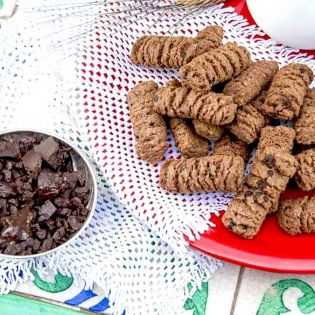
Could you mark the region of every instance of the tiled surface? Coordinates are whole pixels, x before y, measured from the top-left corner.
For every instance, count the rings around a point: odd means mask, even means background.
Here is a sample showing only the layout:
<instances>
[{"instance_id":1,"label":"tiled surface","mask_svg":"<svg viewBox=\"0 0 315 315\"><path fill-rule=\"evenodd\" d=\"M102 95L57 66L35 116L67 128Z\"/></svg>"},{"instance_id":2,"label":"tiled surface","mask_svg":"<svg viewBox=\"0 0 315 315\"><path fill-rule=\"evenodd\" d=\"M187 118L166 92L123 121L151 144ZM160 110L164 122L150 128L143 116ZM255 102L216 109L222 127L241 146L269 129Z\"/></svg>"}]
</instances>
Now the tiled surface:
<instances>
[{"instance_id":1,"label":"tiled surface","mask_svg":"<svg viewBox=\"0 0 315 315\"><path fill-rule=\"evenodd\" d=\"M283 314L292 315L315 315L315 276L309 275L278 274L258 271L227 264L216 273L206 286L206 283L193 299L193 303L186 303L182 311L182 315L279 315ZM43 275L37 278L36 283L28 283L18 287L17 294L23 294L22 298L17 295L13 295L0 297L0 315L11 315L20 314L21 305L26 305L33 312L29 315L70 315L81 312L110 314L110 303L99 288L88 290L82 280L59 276ZM201 306L206 298L206 308Z\"/></svg>"},{"instance_id":2,"label":"tiled surface","mask_svg":"<svg viewBox=\"0 0 315 315\"><path fill-rule=\"evenodd\" d=\"M315 293L312 288L315 288L315 276L311 275L305 276L301 275L287 274L271 273L253 270L249 269L245 269L242 277L235 309L234 315L250 315L254 314L261 315L276 315L284 314L291 315L310 314L315 315Z\"/></svg>"},{"instance_id":3,"label":"tiled surface","mask_svg":"<svg viewBox=\"0 0 315 315\"><path fill-rule=\"evenodd\" d=\"M223 268L216 272L213 278L209 282L209 289L207 309L207 314L212 314L225 315L230 314L233 304L234 296L236 291L238 279L239 275L240 267L234 265L226 264ZM215 308L215 314L213 312Z\"/></svg>"}]
</instances>

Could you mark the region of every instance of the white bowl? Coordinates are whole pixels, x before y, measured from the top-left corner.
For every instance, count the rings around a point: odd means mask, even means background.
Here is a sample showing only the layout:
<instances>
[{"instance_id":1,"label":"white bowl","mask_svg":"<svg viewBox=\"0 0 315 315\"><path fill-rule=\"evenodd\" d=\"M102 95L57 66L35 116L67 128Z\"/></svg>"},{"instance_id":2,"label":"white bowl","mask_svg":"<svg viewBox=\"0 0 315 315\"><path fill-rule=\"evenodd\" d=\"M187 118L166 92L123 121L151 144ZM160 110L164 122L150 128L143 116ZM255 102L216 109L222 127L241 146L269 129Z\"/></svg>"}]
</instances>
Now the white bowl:
<instances>
[{"instance_id":1,"label":"white bowl","mask_svg":"<svg viewBox=\"0 0 315 315\"><path fill-rule=\"evenodd\" d=\"M278 42L295 48L304 49L315 49L315 0L247 0L247 4L250 12L255 21L270 37Z\"/></svg>"}]
</instances>

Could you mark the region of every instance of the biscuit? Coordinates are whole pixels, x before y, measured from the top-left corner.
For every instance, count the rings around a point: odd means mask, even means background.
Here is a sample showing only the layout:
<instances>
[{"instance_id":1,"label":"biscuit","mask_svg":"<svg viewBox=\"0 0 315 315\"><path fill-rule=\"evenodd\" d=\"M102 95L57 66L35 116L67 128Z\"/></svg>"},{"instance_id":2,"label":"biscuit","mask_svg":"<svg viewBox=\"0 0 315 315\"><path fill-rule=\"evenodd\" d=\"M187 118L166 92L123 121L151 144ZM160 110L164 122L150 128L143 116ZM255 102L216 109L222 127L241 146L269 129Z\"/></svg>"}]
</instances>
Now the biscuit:
<instances>
[{"instance_id":1,"label":"biscuit","mask_svg":"<svg viewBox=\"0 0 315 315\"><path fill-rule=\"evenodd\" d=\"M180 151L185 158L196 157L200 157L208 155L208 141L201 137L197 135L189 125L183 120L179 118L171 118L170 121L170 127L174 136L177 149Z\"/></svg>"},{"instance_id":2,"label":"biscuit","mask_svg":"<svg viewBox=\"0 0 315 315\"><path fill-rule=\"evenodd\" d=\"M153 107L156 112L162 115L165 115L169 117L186 118L196 119L210 124L219 125L223 125L231 123L234 119L237 108L237 104L234 103L232 97L217 93L212 92L204 93L195 91L183 86L177 80L171 80L166 86L159 88L156 94L155 94Z\"/></svg>"},{"instance_id":3,"label":"biscuit","mask_svg":"<svg viewBox=\"0 0 315 315\"><path fill-rule=\"evenodd\" d=\"M199 120L193 120L193 125L196 133L202 137L211 141L215 141L220 139L222 136L224 132L224 130L222 127L206 123Z\"/></svg>"},{"instance_id":4,"label":"biscuit","mask_svg":"<svg viewBox=\"0 0 315 315\"><path fill-rule=\"evenodd\" d=\"M269 126L265 126L261 131L261 133L259 141L256 152L258 152L268 147L273 147L286 152L291 152L293 148L295 137L295 133L294 129L284 126L275 126L277 127Z\"/></svg>"},{"instance_id":5,"label":"biscuit","mask_svg":"<svg viewBox=\"0 0 315 315\"><path fill-rule=\"evenodd\" d=\"M248 156L248 152L246 144L240 140L234 139L229 135L228 134L224 136L214 144L213 153L215 155L227 155L238 156L242 157L244 161L247 161Z\"/></svg>"},{"instance_id":6,"label":"biscuit","mask_svg":"<svg viewBox=\"0 0 315 315\"><path fill-rule=\"evenodd\" d=\"M315 144L315 89L310 89L307 94L304 100L299 118L296 121L294 126L296 133L296 139L297 143L302 144L308 145Z\"/></svg>"},{"instance_id":7,"label":"biscuit","mask_svg":"<svg viewBox=\"0 0 315 315\"><path fill-rule=\"evenodd\" d=\"M199 158L195 158L175 160L167 160L162 166L160 172L160 184L162 188L171 192L185 193L221 191L226 192L235 192L239 190L243 181L244 167L244 160L237 156L218 155L214 156L208 156Z\"/></svg>"},{"instance_id":8,"label":"biscuit","mask_svg":"<svg viewBox=\"0 0 315 315\"><path fill-rule=\"evenodd\" d=\"M158 87L156 83L152 81L147 81L136 85L128 94L128 103L131 121L136 141L136 152L140 158L153 164L163 159L163 155L167 145L167 131L165 123L162 116L154 112L152 108L154 94L157 90Z\"/></svg>"},{"instance_id":9,"label":"biscuit","mask_svg":"<svg viewBox=\"0 0 315 315\"><path fill-rule=\"evenodd\" d=\"M180 74L184 84L196 90L203 91L211 90L211 87L219 83L227 81L238 75L250 65L250 55L247 49L234 43L229 43L223 46L207 52L195 58L189 63L180 68Z\"/></svg>"},{"instance_id":10,"label":"biscuit","mask_svg":"<svg viewBox=\"0 0 315 315\"><path fill-rule=\"evenodd\" d=\"M281 68L277 74L275 75L267 94L266 100L261 109L268 115L274 118L288 120L290 120L298 116L310 83L313 81L313 72L307 65L295 63L292 63Z\"/></svg>"},{"instance_id":11,"label":"biscuit","mask_svg":"<svg viewBox=\"0 0 315 315\"><path fill-rule=\"evenodd\" d=\"M149 35L140 37L133 45L131 53L131 61L135 64L139 64L148 66L159 67L179 68L179 67L188 63L194 58L204 53L205 52L218 47L222 44L223 30L220 26L209 26L198 33L198 35L194 38L179 36L163 36Z\"/></svg>"},{"instance_id":12,"label":"biscuit","mask_svg":"<svg viewBox=\"0 0 315 315\"><path fill-rule=\"evenodd\" d=\"M303 151L296 156L297 162L298 162L298 166L297 171L295 176L295 180L297 184L302 190L306 191L310 191L314 189L315 189L315 148L311 149L310 149Z\"/></svg>"},{"instance_id":13,"label":"biscuit","mask_svg":"<svg viewBox=\"0 0 315 315\"><path fill-rule=\"evenodd\" d=\"M281 201L278 213L278 222L280 227L290 235L295 235L305 233L315 233L315 197L309 197L305 196L307 197Z\"/></svg>"},{"instance_id":14,"label":"biscuit","mask_svg":"<svg viewBox=\"0 0 315 315\"><path fill-rule=\"evenodd\" d=\"M244 105L256 98L272 79L278 70L278 66L277 62L273 61L263 61L258 61L251 64L248 69L247 69L238 76L227 83L223 91L224 94L228 95L233 96L235 102L239 105Z\"/></svg>"},{"instance_id":15,"label":"biscuit","mask_svg":"<svg viewBox=\"0 0 315 315\"><path fill-rule=\"evenodd\" d=\"M243 189L234 199L230 204L222 218L223 225L233 232L245 238L251 239L258 233L268 213L272 212L277 208L281 192L284 191L289 180L294 174L296 170L296 162L294 158L291 154L282 151L273 147L270 147L263 150L259 156L255 160L252 167L251 173L246 179Z\"/></svg>"},{"instance_id":16,"label":"biscuit","mask_svg":"<svg viewBox=\"0 0 315 315\"><path fill-rule=\"evenodd\" d=\"M244 105L237 110L236 117L234 121L228 127L229 131L233 134L239 139L248 144L252 143L258 139L260 135L262 128L266 126L269 121L269 119L264 116L252 103L247 103L249 104Z\"/></svg>"}]
</instances>

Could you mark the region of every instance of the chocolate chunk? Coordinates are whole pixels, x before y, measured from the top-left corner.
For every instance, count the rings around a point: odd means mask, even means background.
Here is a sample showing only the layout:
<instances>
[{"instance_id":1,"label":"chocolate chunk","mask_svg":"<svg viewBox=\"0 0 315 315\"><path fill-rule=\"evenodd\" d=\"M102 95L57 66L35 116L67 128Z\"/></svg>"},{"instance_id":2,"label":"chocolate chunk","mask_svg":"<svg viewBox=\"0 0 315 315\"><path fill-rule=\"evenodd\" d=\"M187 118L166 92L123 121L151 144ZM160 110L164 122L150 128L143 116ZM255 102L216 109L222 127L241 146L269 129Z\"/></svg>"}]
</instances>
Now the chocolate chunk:
<instances>
[{"instance_id":1,"label":"chocolate chunk","mask_svg":"<svg viewBox=\"0 0 315 315\"><path fill-rule=\"evenodd\" d=\"M82 187L78 187L73 191L71 195L74 197L79 197L84 205L88 205L87 204L89 200L90 194L90 189L86 186Z\"/></svg>"},{"instance_id":2,"label":"chocolate chunk","mask_svg":"<svg viewBox=\"0 0 315 315\"><path fill-rule=\"evenodd\" d=\"M34 193L34 192L26 190L27 191L24 191L21 197L21 201L24 203L26 203L31 204L33 199Z\"/></svg>"},{"instance_id":3,"label":"chocolate chunk","mask_svg":"<svg viewBox=\"0 0 315 315\"><path fill-rule=\"evenodd\" d=\"M68 221L70 225L73 230L78 230L81 226L81 224L77 217L73 216L70 216L68 220Z\"/></svg>"},{"instance_id":4,"label":"chocolate chunk","mask_svg":"<svg viewBox=\"0 0 315 315\"><path fill-rule=\"evenodd\" d=\"M58 209L58 211L59 215L63 216L67 216L71 213L71 209L67 208L62 208Z\"/></svg>"},{"instance_id":5,"label":"chocolate chunk","mask_svg":"<svg viewBox=\"0 0 315 315\"><path fill-rule=\"evenodd\" d=\"M78 208L80 209L84 207L84 205L83 205L81 200L79 199L81 198L75 197L70 200L71 204L72 207L74 208Z\"/></svg>"},{"instance_id":6,"label":"chocolate chunk","mask_svg":"<svg viewBox=\"0 0 315 315\"><path fill-rule=\"evenodd\" d=\"M89 213L89 208L88 210L85 206L84 208L80 209L80 215L85 216L87 216Z\"/></svg>"},{"instance_id":7,"label":"chocolate chunk","mask_svg":"<svg viewBox=\"0 0 315 315\"><path fill-rule=\"evenodd\" d=\"M3 170L2 172L4 181L7 183L10 183L12 179L12 172L9 170Z\"/></svg>"},{"instance_id":8,"label":"chocolate chunk","mask_svg":"<svg viewBox=\"0 0 315 315\"><path fill-rule=\"evenodd\" d=\"M67 147L61 144L60 144L51 137L49 137L41 142L39 145L35 146L34 147L35 152L38 152L41 156L52 168L56 170L61 168L62 166L66 164L67 158L68 160L70 156L69 153L70 148Z\"/></svg>"},{"instance_id":9,"label":"chocolate chunk","mask_svg":"<svg viewBox=\"0 0 315 315\"><path fill-rule=\"evenodd\" d=\"M40 248L41 244L39 240L35 239L33 239L32 250L33 248L33 253L37 253Z\"/></svg>"},{"instance_id":10,"label":"chocolate chunk","mask_svg":"<svg viewBox=\"0 0 315 315\"><path fill-rule=\"evenodd\" d=\"M22 154L24 154L28 151L32 149L35 144L37 143L36 138L34 135L21 135L18 139L19 148Z\"/></svg>"},{"instance_id":11,"label":"chocolate chunk","mask_svg":"<svg viewBox=\"0 0 315 315\"><path fill-rule=\"evenodd\" d=\"M0 184L0 198L7 198L13 196L17 195L16 194L12 187L8 184L3 182L1 183Z\"/></svg>"},{"instance_id":12,"label":"chocolate chunk","mask_svg":"<svg viewBox=\"0 0 315 315\"><path fill-rule=\"evenodd\" d=\"M37 230L35 234L36 234L37 238L41 240L45 239L47 235L47 231L44 229L41 229Z\"/></svg>"},{"instance_id":13,"label":"chocolate chunk","mask_svg":"<svg viewBox=\"0 0 315 315\"><path fill-rule=\"evenodd\" d=\"M39 217L38 221L40 222L48 220L56 211L57 209L54 205L50 200L48 200L40 207L39 212Z\"/></svg>"},{"instance_id":14,"label":"chocolate chunk","mask_svg":"<svg viewBox=\"0 0 315 315\"><path fill-rule=\"evenodd\" d=\"M16 255L19 251L15 244L13 243L9 243L9 245L4 249L3 253L7 255Z\"/></svg>"},{"instance_id":15,"label":"chocolate chunk","mask_svg":"<svg viewBox=\"0 0 315 315\"><path fill-rule=\"evenodd\" d=\"M0 217L9 215L7 201L6 199L0 198Z\"/></svg>"},{"instance_id":16,"label":"chocolate chunk","mask_svg":"<svg viewBox=\"0 0 315 315\"><path fill-rule=\"evenodd\" d=\"M17 143L13 138L7 137L7 141L2 140L1 142L0 140L0 158L18 158L20 154L20 151Z\"/></svg>"},{"instance_id":17,"label":"chocolate chunk","mask_svg":"<svg viewBox=\"0 0 315 315\"><path fill-rule=\"evenodd\" d=\"M53 245L53 241L51 237L47 238L47 239L43 241L40 251L40 252L44 252L49 250L52 249Z\"/></svg>"},{"instance_id":18,"label":"chocolate chunk","mask_svg":"<svg viewBox=\"0 0 315 315\"><path fill-rule=\"evenodd\" d=\"M42 159L40 154L36 152L32 151L29 151L23 156L22 161L24 166L27 171L31 176L36 177L37 177L41 170Z\"/></svg>"},{"instance_id":19,"label":"chocolate chunk","mask_svg":"<svg viewBox=\"0 0 315 315\"><path fill-rule=\"evenodd\" d=\"M18 206L18 204L19 204L17 199L11 198L12 199L8 199L7 202L11 205ZM3 199L1 200L6 200L4 199Z\"/></svg>"},{"instance_id":20,"label":"chocolate chunk","mask_svg":"<svg viewBox=\"0 0 315 315\"><path fill-rule=\"evenodd\" d=\"M64 172L62 176L62 190L67 190L65 189L73 190L76 186L79 180L79 174L78 172L74 172L70 173L71 172Z\"/></svg>"},{"instance_id":21,"label":"chocolate chunk","mask_svg":"<svg viewBox=\"0 0 315 315\"><path fill-rule=\"evenodd\" d=\"M10 205L9 208L10 215L16 215L18 211L18 208L16 206L12 205Z\"/></svg>"},{"instance_id":22,"label":"chocolate chunk","mask_svg":"<svg viewBox=\"0 0 315 315\"><path fill-rule=\"evenodd\" d=\"M275 164L275 161L272 155L268 154L270 155L267 155L264 161L264 163L268 166L266 167L273 168L274 168Z\"/></svg>"},{"instance_id":23,"label":"chocolate chunk","mask_svg":"<svg viewBox=\"0 0 315 315\"><path fill-rule=\"evenodd\" d=\"M19 233L20 233L20 231L19 227L15 226L7 226L9 227L4 228L1 233L1 237L4 238L8 238L13 239L17 238Z\"/></svg>"},{"instance_id":24,"label":"chocolate chunk","mask_svg":"<svg viewBox=\"0 0 315 315\"><path fill-rule=\"evenodd\" d=\"M248 190L245 192L245 197L248 197L252 195L254 193L252 191Z\"/></svg>"},{"instance_id":25,"label":"chocolate chunk","mask_svg":"<svg viewBox=\"0 0 315 315\"><path fill-rule=\"evenodd\" d=\"M50 219L44 223L46 224L46 225L49 231L51 231L55 229L56 227L56 223L54 219Z\"/></svg>"},{"instance_id":26,"label":"chocolate chunk","mask_svg":"<svg viewBox=\"0 0 315 315\"><path fill-rule=\"evenodd\" d=\"M54 199L54 203L57 207L64 208L68 207L70 204L70 203L69 199L64 198L60 197L58 197Z\"/></svg>"},{"instance_id":27,"label":"chocolate chunk","mask_svg":"<svg viewBox=\"0 0 315 315\"><path fill-rule=\"evenodd\" d=\"M59 143L55 141L52 137L48 137L48 138L42 141L39 145L35 146L34 147L34 151L40 154L43 159L48 163L54 162L54 160L59 148Z\"/></svg>"},{"instance_id":28,"label":"chocolate chunk","mask_svg":"<svg viewBox=\"0 0 315 315\"><path fill-rule=\"evenodd\" d=\"M40 198L43 199L48 199L57 196L60 190L62 181L60 175L47 169L43 169L39 175L38 180L38 193Z\"/></svg>"},{"instance_id":29,"label":"chocolate chunk","mask_svg":"<svg viewBox=\"0 0 315 315\"><path fill-rule=\"evenodd\" d=\"M53 238L56 242L61 240L65 234L66 232L64 227L60 227L53 235Z\"/></svg>"}]
</instances>

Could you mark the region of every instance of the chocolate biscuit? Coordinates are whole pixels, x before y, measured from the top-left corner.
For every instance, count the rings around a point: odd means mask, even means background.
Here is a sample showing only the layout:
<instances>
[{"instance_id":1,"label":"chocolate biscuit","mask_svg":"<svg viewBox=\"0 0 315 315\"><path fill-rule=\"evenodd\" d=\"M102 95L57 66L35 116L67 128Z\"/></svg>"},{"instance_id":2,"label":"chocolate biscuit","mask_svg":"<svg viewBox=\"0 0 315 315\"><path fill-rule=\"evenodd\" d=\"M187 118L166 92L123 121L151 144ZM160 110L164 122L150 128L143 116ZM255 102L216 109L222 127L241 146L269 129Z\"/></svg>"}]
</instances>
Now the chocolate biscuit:
<instances>
[{"instance_id":1,"label":"chocolate biscuit","mask_svg":"<svg viewBox=\"0 0 315 315\"><path fill-rule=\"evenodd\" d=\"M260 93L272 79L278 70L278 66L277 62L273 61L269 61L261 60L263 61L258 61L251 64L248 69L247 69L234 79L227 83L223 91L224 94L228 95L233 96L235 102L239 105L245 105L259 95Z\"/></svg>"},{"instance_id":2,"label":"chocolate biscuit","mask_svg":"<svg viewBox=\"0 0 315 315\"><path fill-rule=\"evenodd\" d=\"M132 123L136 141L136 152L140 158L153 164L163 159L163 155L167 145L167 132L165 123L162 116L153 111L152 107L154 95L158 88L155 82L151 81L140 83L133 88L128 94L128 101L131 123Z\"/></svg>"},{"instance_id":3,"label":"chocolate biscuit","mask_svg":"<svg viewBox=\"0 0 315 315\"><path fill-rule=\"evenodd\" d=\"M267 94L266 100L262 108L265 113L271 117L279 119L290 120L298 116L310 83L313 81L313 72L307 65L295 63L292 63L281 68L277 74L275 75Z\"/></svg>"},{"instance_id":4,"label":"chocolate biscuit","mask_svg":"<svg viewBox=\"0 0 315 315\"><path fill-rule=\"evenodd\" d=\"M242 192L239 193L230 204L222 218L223 225L233 232L245 238L251 239L258 233L268 213L273 212L277 208L281 192L284 191L289 180L294 174L296 170L296 162L293 155L272 147L263 150L255 160L252 167L251 173L246 179Z\"/></svg>"},{"instance_id":5,"label":"chocolate biscuit","mask_svg":"<svg viewBox=\"0 0 315 315\"><path fill-rule=\"evenodd\" d=\"M131 61L136 64L157 67L164 67L177 68L190 62L194 58L204 53L205 52L218 47L222 44L223 30L220 26L207 26L204 30L200 31L195 38L179 36L163 36L149 35L140 37L133 45L131 53Z\"/></svg>"},{"instance_id":6,"label":"chocolate biscuit","mask_svg":"<svg viewBox=\"0 0 315 315\"><path fill-rule=\"evenodd\" d=\"M223 46L207 52L195 58L189 63L180 68L180 74L183 80L184 84L196 90L203 91L210 91L213 86L219 83L227 81L238 75L250 65L250 55L247 49L234 43L229 43Z\"/></svg>"},{"instance_id":7,"label":"chocolate biscuit","mask_svg":"<svg viewBox=\"0 0 315 315\"><path fill-rule=\"evenodd\" d=\"M170 127L172 131L173 135L175 139L176 146L185 158L196 157L200 157L208 155L208 141L201 137L197 135L189 125L183 120L179 118L171 118L170 121Z\"/></svg>"},{"instance_id":8,"label":"chocolate biscuit","mask_svg":"<svg viewBox=\"0 0 315 315\"><path fill-rule=\"evenodd\" d=\"M182 193L205 192L219 191L230 192L234 192L238 191L242 184L244 171L244 160L238 156L215 155L217 156L208 156L199 158L195 158L175 160L169 160L164 163L160 171L160 183L161 187L168 191Z\"/></svg>"},{"instance_id":9,"label":"chocolate biscuit","mask_svg":"<svg viewBox=\"0 0 315 315\"><path fill-rule=\"evenodd\" d=\"M173 80L168 82L166 86L159 88L154 97L153 110L160 114L171 117L196 119L210 124L219 125L223 125L231 123L234 119L237 108L237 104L234 103L232 97L217 93L212 92L204 93L195 91L181 85L181 83L175 80Z\"/></svg>"},{"instance_id":10,"label":"chocolate biscuit","mask_svg":"<svg viewBox=\"0 0 315 315\"><path fill-rule=\"evenodd\" d=\"M262 128L266 126L269 121L269 119L264 116L252 103L247 103L249 104L244 105L237 110L236 117L234 121L228 127L229 131L233 134L239 139L248 144L252 143L258 139L260 135Z\"/></svg>"},{"instance_id":11,"label":"chocolate biscuit","mask_svg":"<svg viewBox=\"0 0 315 315\"><path fill-rule=\"evenodd\" d=\"M242 191L235 197L236 201L233 200L226 211L222 219L223 224L233 232L240 235L245 238L253 238L258 232L265 218L269 213L277 211L280 195L286 188L289 179L293 177L296 171L297 163L295 159L290 153L293 147L295 133L293 129L282 126L272 127L267 125L262 131L255 158L252 166L250 175L245 179L245 184Z\"/></svg>"},{"instance_id":12,"label":"chocolate biscuit","mask_svg":"<svg viewBox=\"0 0 315 315\"><path fill-rule=\"evenodd\" d=\"M309 191L315 189L315 148L311 149L309 149L302 152L297 155L296 157L298 164L297 173L296 171L295 179L297 184L301 189L305 191Z\"/></svg>"},{"instance_id":13,"label":"chocolate biscuit","mask_svg":"<svg viewBox=\"0 0 315 315\"><path fill-rule=\"evenodd\" d=\"M278 222L280 227L290 235L295 235L305 233L315 233L315 197L310 197L306 196L306 197L282 201L279 208L278 215Z\"/></svg>"},{"instance_id":14,"label":"chocolate biscuit","mask_svg":"<svg viewBox=\"0 0 315 315\"><path fill-rule=\"evenodd\" d=\"M307 94L304 100L299 118L296 121L294 126L296 133L296 140L299 144L310 145L315 144L315 89L310 89Z\"/></svg>"}]
</instances>

